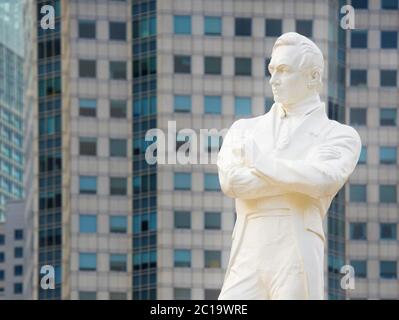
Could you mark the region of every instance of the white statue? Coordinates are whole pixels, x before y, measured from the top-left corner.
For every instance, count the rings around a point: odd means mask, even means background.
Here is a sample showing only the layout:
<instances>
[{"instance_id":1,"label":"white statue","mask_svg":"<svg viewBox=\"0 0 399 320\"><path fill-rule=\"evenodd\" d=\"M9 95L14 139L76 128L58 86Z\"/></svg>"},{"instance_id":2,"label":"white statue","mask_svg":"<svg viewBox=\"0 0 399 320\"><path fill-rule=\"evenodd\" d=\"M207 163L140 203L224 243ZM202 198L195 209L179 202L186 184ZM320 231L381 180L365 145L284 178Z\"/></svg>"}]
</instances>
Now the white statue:
<instances>
[{"instance_id":1,"label":"white statue","mask_svg":"<svg viewBox=\"0 0 399 320\"><path fill-rule=\"evenodd\" d=\"M274 45L269 68L271 75L270 83L272 87L275 102L269 112L258 117L236 120L226 135L218 157L217 163L222 191L229 197L235 198L237 217L232 236L232 247L225 277L219 299L324 299L324 248L325 238L322 222L334 197L343 186L355 168L361 152L361 141L357 132L351 127L327 118L324 102L320 101L319 93L322 83L324 64L322 52L310 39L291 31L279 37Z\"/></svg>"}]
</instances>

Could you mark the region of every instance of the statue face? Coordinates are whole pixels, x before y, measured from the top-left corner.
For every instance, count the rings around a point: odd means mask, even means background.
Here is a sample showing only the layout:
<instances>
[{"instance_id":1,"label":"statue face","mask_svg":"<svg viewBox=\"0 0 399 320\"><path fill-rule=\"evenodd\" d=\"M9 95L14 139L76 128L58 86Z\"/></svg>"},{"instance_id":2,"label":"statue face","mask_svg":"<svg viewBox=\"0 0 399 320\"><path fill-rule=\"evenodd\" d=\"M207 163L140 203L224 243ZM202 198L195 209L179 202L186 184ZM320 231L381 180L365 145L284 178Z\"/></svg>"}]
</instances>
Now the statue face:
<instances>
[{"instance_id":1,"label":"statue face","mask_svg":"<svg viewBox=\"0 0 399 320\"><path fill-rule=\"evenodd\" d=\"M314 89L308 87L310 77L308 72L305 72L299 69L299 67L302 57L296 46L283 45L276 48L273 53L269 66L269 69L271 76L269 83L271 84L275 102L281 103L284 105L289 105L297 103L303 100L309 96L315 93Z\"/></svg>"}]
</instances>

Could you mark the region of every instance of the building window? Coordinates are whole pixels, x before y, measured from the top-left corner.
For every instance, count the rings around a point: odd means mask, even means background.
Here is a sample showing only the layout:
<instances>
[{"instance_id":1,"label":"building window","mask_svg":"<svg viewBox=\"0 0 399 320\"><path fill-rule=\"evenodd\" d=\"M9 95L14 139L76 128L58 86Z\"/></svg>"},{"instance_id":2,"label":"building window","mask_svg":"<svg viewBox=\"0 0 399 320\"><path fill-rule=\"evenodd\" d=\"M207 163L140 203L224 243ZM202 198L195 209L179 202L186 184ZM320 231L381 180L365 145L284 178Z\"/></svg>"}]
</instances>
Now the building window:
<instances>
[{"instance_id":1,"label":"building window","mask_svg":"<svg viewBox=\"0 0 399 320\"><path fill-rule=\"evenodd\" d=\"M126 113L127 105L127 101L125 100L110 100L110 117L113 118L126 118L127 112Z\"/></svg>"},{"instance_id":2,"label":"building window","mask_svg":"<svg viewBox=\"0 0 399 320\"><path fill-rule=\"evenodd\" d=\"M97 231L97 217L94 215L81 214L79 217L79 232L82 233L96 233Z\"/></svg>"},{"instance_id":3,"label":"building window","mask_svg":"<svg viewBox=\"0 0 399 320\"><path fill-rule=\"evenodd\" d=\"M189 211L174 211L174 227L178 229L190 229L191 227L191 212Z\"/></svg>"},{"instance_id":4,"label":"building window","mask_svg":"<svg viewBox=\"0 0 399 320\"><path fill-rule=\"evenodd\" d=\"M97 100L93 99L79 99L79 114L80 116L91 117L96 117Z\"/></svg>"},{"instance_id":5,"label":"building window","mask_svg":"<svg viewBox=\"0 0 399 320\"><path fill-rule=\"evenodd\" d=\"M350 263L351 266L353 266L355 273L355 277L362 278L367 278L367 261L365 260L351 260Z\"/></svg>"},{"instance_id":6,"label":"building window","mask_svg":"<svg viewBox=\"0 0 399 320\"><path fill-rule=\"evenodd\" d=\"M396 87L397 85L397 71L395 70L380 70L380 86L383 87Z\"/></svg>"},{"instance_id":7,"label":"building window","mask_svg":"<svg viewBox=\"0 0 399 320\"><path fill-rule=\"evenodd\" d=\"M23 256L23 248L21 247L17 247L15 248L14 249L14 258L22 258Z\"/></svg>"},{"instance_id":8,"label":"building window","mask_svg":"<svg viewBox=\"0 0 399 320\"><path fill-rule=\"evenodd\" d=\"M380 185L379 188L379 195L380 203L396 203L397 201L397 192L396 185Z\"/></svg>"},{"instance_id":9,"label":"building window","mask_svg":"<svg viewBox=\"0 0 399 320\"><path fill-rule=\"evenodd\" d=\"M209 114L221 114L222 110L222 101L221 96L205 96L204 99L204 113Z\"/></svg>"},{"instance_id":10,"label":"building window","mask_svg":"<svg viewBox=\"0 0 399 320\"><path fill-rule=\"evenodd\" d=\"M252 62L251 58L235 58L235 75L240 76L251 76L252 72Z\"/></svg>"},{"instance_id":11,"label":"building window","mask_svg":"<svg viewBox=\"0 0 399 320\"><path fill-rule=\"evenodd\" d=\"M381 109L380 110L380 126L396 126L397 124L397 110L393 108L383 108Z\"/></svg>"},{"instance_id":12,"label":"building window","mask_svg":"<svg viewBox=\"0 0 399 320\"><path fill-rule=\"evenodd\" d=\"M96 60L79 60L79 77L84 78L95 78L97 73L96 66Z\"/></svg>"},{"instance_id":13,"label":"building window","mask_svg":"<svg viewBox=\"0 0 399 320\"><path fill-rule=\"evenodd\" d=\"M396 279L397 277L397 262L395 261L380 261L380 277L384 279Z\"/></svg>"},{"instance_id":14,"label":"building window","mask_svg":"<svg viewBox=\"0 0 399 320\"><path fill-rule=\"evenodd\" d=\"M127 153L127 144L126 139L110 139L110 156L113 157L126 157Z\"/></svg>"},{"instance_id":15,"label":"building window","mask_svg":"<svg viewBox=\"0 0 399 320\"><path fill-rule=\"evenodd\" d=\"M126 80L127 76L127 65L125 61L111 61L109 62L110 72L110 79L113 80Z\"/></svg>"},{"instance_id":16,"label":"building window","mask_svg":"<svg viewBox=\"0 0 399 320\"><path fill-rule=\"evenodd\" d=\"M109 22L109 39L111 40L126 41L126 23L124 22Z\"/></svg>"},{"instance_id":17,"label":"building window","mask_svg":"<svg viewBox=\"0 0 399 320\"><path fill-rule=\"evenodd\" d=\"M23 266L21 265L15 265L14 268L14 276L22 276L23 274Z\"/></svg>"},{"instance_id":18,"label":"building window","mask_svg":"<svg viewBox=\"0 0 399 320\"><path fill-rule=\"evenodd\" d=\"M127 232L127 217L125 216L111 216L109 219L109 223L110 227L109 231L112 233L119 233L123 234Z\"/></svg>"},{"instance_id":19,"label":"building window","mask_svg":"<svg viewBox=\"0 0 399 320\"><path fill-rule=\"evenodd\" d=\"M97 293L94 291L79 291L79 300L96 300L97 298Z\"/></svg>"},{"instance_id":20,"label":"building window","mask_svg":"<svg viewBox=\"0 0 399 320\"><path fill-rule=\"evenodd\" d=\"M16 229L14 232L14 240L23 240L23 236L24 238L23 233L24 233L22 229Z\"/></svg>"},{"instance_id":21,"label":"building window","mask_svg":"<svg viewBox=\"0 0 399 320\"><path fill-rule=\"evenodd\" d=\"M235 115L238 116L247 116L251 115L251 98L249 97L235 97L235 106L234 104L235 110Z\"/></svg>"},{"instance_id":22,"label":"building window","mask_svg":"<svg viewBox=\"0 0 399 320\"><path fill-rule=\"evenodd\" d=\"M191 266L191 251L187 249L175 249L174 252L174 267L186 267L190 268Z\"/></svg>"},{"instance_id":23,"label":"building window","mask_svg":"<svg viewBox=\"0 0 399 320\"><path fill-rule=\"evenodd\" d=\"M4 270L0 270L0 281L4 281L5 278L5 274Z\"/></svg>"},{"instance_id":24,"label":"building window","mask_svg":"<svg viewBox=\"0 0 399 320\"><path fill-rule=\"evenodd\" d=\"M219 212L205 212L204 215L204 225L205 229L210 230L220 230L221 228L221 213Z\"/></svg>"},{"instance_id":25,"label":"building window","mask_svg":"<svg viewBox=\"0 0 399 320\"><path fill-rule=\"evenodd\" d=\"M399 8L399 1L397 0L381 0L381 8L387 10L395 10Z\"/></svg>"},{"instance_id":26,"label":"building window","mask_svg":"<svg viewBox=\"0 0 399 320\"><path fill-rule=\"evenodd\" d=\"M356 9L368 9L368 0L352 0L352 6Z\"/></svg>"},{"instance_id":27,"label":"building window","mask_svg":"<svg viewBox=\"0 0 399 320\"><path fill-rule=\"evenodd\" d=\"M189 288L174 288L174 299L177 300L191 300L191 289Z\"/></svg>"},{"instance_id":28,"label":"building window","mask_svg":"<svg viewBox=\"0 0 399 320\"><path fill-rule=\"evenodd\" d=\"M354 223L350 223L350 239L353 240L366 240L367 238L367 225L366 223L356 222L352 222Z\"/></svg>"},{"instance_id":29,"label":"building window","mask_svg":"<svg viewBox=\"0 0 399 320\"><path fill-rule=\"evenodd\" d=\"M174 72L180 74L190 74L191 72L191 57L189 56L177 55L179 56L174 56Z\"/></svg>"},{"instance_id":30,"label":"building window","mask_svg":"<svg viewBox=\"0 0 399 320\"><path fill-rule=\"evenodd\" d=\"M191 16L177 15L175 15L174 18L174 33L177 34L187 35L191 34Z\"/></svg>"},{"instance_id":31,"label":"building window","mask_svg":"<svg viewBox=\"0 0 399 320\"><path fill-rule=\"evenodd\" d=\"M353 86L367 86L367 70L356 69L352 69L350 72L350 85Z\"/></svg>"},{"instance_id":32,"label":"building window","mask_svg":"<svg viewBox=\"0 0 399 320\"><path fill-rule=\"evenodd\" d=\"M125 292L110 292L109 295L109 300L127 300L127 293Z\"/></svg>"},{"instance_id":33,"label":"building window","mask_svg":"<svg viewBox=\"0 0 399 320\"><path fill-rule=\"evenodd\" d=\"M279 37L282 33L282 20L278 19L266 19L265 24L265 33L266 37Z\"/></svg>"},{"instance_id":34,"label":"building window","mask_svg":"<svg viewBox=\"0 0 399 320\"><path fill-rule=\"evenodd\" d=\"M235 36L251 36L252 32L252 22L251 18L235 18Z\"/></svg>"},{"instance_id":35,"label":"building window","mask_svg":"<svg viewBox=\"0 0 399 320\"><path fill-rule=\"evenodd\" d=\"M221 252L217 250L205 250L204 253L205 268L221 268Z\"/></svg>"},{"instance_id":36,"label":"building window","mask_svg":"<svg viewBox=\"0 0 399 320\"><path fill-rule=\"evenodd\" d=\"M296 32L307 37L311 38L313 35L313 21L311 20L296 20Z\"/></svg>"},{"instance_id":37,"label":"building window","mask_svg":"<svg viewBox=\"0 0 399 320\"><path fill-rule=\"evenodd\" d=\"M14 294L22 294L23 292L23 284L21 283L15 283L14 286Z\"/></svg>"},{"instance_id":38,"label":"building window","mask_svg":"<svg viewBox=\"0 0 399 320\"><path fill-rule=\"evenodd\" d=\"M395 147L385 147L383 146L379 148L380 162L380 164L396 164L397 160L397 148Z\"/></svg>"},{"instance_id":39,"label":"building window","mask_svg":"<svg viewBox=\"0 0 399 320\"><path fill-rule=\"evenodd\" d=\"M205 173L204 176L204 190L207 191L220 191L220 185L218 175L217 173Z\"/></svg>"},{"instance_id":40,"label":"building window","mask_svg":"<svg viewBox=\"0 0 399 320\"><path fill-rule=\"evenodd\" d=\"M213 57L207 56L209 57L204 57L204 73L210 75L220 75L222 71L221 70L222 57Z\"/></svg>"},{"instance_id":41,"label":"building window","mask_svg":"<svg viewBox=\"0 0 399 320\"><path fill-rule=\"evenodd\" d=\"M97 192L97 177L93 176L80 176L79 180L80 190L80 194L96 194Z\"/></svg>"},{"instance_id":42,"label":"building window","mask_svg":"<svg viewBox=\"0 0 399 320\"><path fill-rule=\"evenodd\" d=\"M350 202L366 202L367 200L367 192L366 185L364 184L350 184Z\"/></svg>"},{"instance_id":43,"label":"building window","mask_svg":"<svg viewBox=\"0 0 399 320\"><path fill-rule=\"evenodd\" d=\"M223 137L221 135L215 134L216 135L209 134L208 137L206 144L206 146L207 152L211 153L212 152L219 152L222 144Z\"/></svg>"},{"instance_id":44,"label":"building window","mask_svg":"<svg viewBox=\"0 0 399 320\"><path fill-rule=\"evenodd\" d=\"M270 78L268 77L272 77L271 76L269 69L269 66L271 59L272 58L266 58L265 61L265 77Z\"/></svg>"},{"instance_id":45,"label":"building window","mask_svg":"<svg viewBox=\"0 0 399 320\"><path fill-rule=\"evenodd\" d=\"M127 178L119 177L111 177L110 180L110 195L118 195L116 196L122 195L126 195L127 193Z\"/></svg>"},{"instance_id":46,"label":"building window","mask_svg":"<svg viewBox=\"0 0 399 320\"><path fill-rule=\"evenodd\" d=\"M395 223L380 223L380 239L385 240L396 240L397 238L397 224Z\"/></svg>"},{"instance_id":47,"label":"building window","mask_svg":"<svg viewBox=\"0 0 399 320\"><path fill-rule=\"evenodd\" d=\"M191 188L191 173L181 172L178 172L174 173L174 189L177 190L190 190Z\"/></svg>"},{"instance_id":48,"label":"building window","mask_svg":"<svg viewBox=\"0 0 399 320\"><path fill-rule=\"evenodd\" d=\"M95 39L96 37L96 21L94 20L79 20L78 25L79 38L90 39Z\"/></svg>"},{"instance_id":49,"label":"building window","mask_svg":"<svg viewBox=\"0 0 399 320\"><path fill-rule=\"evenodd\" d=\"M190 112L191 110L191 96L187 95L175 95L174 98L174 111L177 112Z\"/></svg>"},{"instance_id":50,"label":"building window","mask_svg":"<svg viewBox=\"0 0 399 320\"><path fill-rule=\"evenodd\" d=\"M365 108L351 108L350 111L350 124L353 125L367 125L367 109Z\"/></svg>"},{"instance_id":51,"label":"building window","mask_svg":"<svg viewBox=\"0 0 399 320\"><path fill-rule=\"evenodd\" d=\"M357 48L361 49L369 47L368 46L368 34L367 30L351 30L351 48Z\"/></svg>"},{"instance_id":52,"label":"building window","mask_svg":"<svg viewBox=\"0 0 399 320\"><path fill-rule=\"evenodd\" d=\"M367 162L367 148L366 146L362 146L361 151L358 162L358 164L366 164Z\"/></svg>"},{"instance_id":53,"label":"building window","mask_svg":"<svg viewBox=\"0 0 399 320\"><path fill-rule=\"evenodd\" d=\"M124 254L110 254L110 258L109 262L110 266L110 271L125 272L127 271L127 256Z\"/></svg>"},{"instance_id":54,"label":"building window","mask_svg":"<svg viewBox=\"0 0 399 320\"><path fill-rule=\"evenodd\" d=\"M397 49L398 47L398 32L396 31L381 31L381 48L384 49Z\"/></svg>"},{"instance_id":55,"label":"building window","mask_svg":"<svg viewBox=\"0 0 399 320\"><path fill-rule=\"evenodd\" d=\"M0 234L0 245L4 245L5 243L5 235Z\"/></svg>"},{"instance_id":56,"label":"building window","mask_svg":"<svg viewBox=\"0 0 399 320\"><path fill-rule=\"evenodd\" d=\"M79 256L79 270L82 271L96 271L97 267L97 257L96 253L80 253Z\"/></svg>"},{"instance_id":57,"label":"building window","mask_svg":"<svg viewBox=\"0 0 399 320\"><path fill-rule=\"evenodd\" d=\"M82 156L96 156L97 154L97 138L85 137L80 137L79 142L79 154Z\"/></svg>"},{"instance_id":58,"label":"building window","mask_svg":"<svg viewBox=\"0 0 399 320\"><path fill-rule=\"evenodd\" d=\"M204 299L207 300L218 300L218 298L220 294L220 290L216 289L205 289L204 292Z\"/></svg>"},{"instance_id":59,"label":"building window","mask_svg":"<svg viewBox=\"0 0 399 320\"><path fill-rule=\"evenodd\" d=\"M221 17L213 17L208 16L204 17L204 34L208 36L220 36L222 33L222 21Z\"/></svg>"}]
</instances>

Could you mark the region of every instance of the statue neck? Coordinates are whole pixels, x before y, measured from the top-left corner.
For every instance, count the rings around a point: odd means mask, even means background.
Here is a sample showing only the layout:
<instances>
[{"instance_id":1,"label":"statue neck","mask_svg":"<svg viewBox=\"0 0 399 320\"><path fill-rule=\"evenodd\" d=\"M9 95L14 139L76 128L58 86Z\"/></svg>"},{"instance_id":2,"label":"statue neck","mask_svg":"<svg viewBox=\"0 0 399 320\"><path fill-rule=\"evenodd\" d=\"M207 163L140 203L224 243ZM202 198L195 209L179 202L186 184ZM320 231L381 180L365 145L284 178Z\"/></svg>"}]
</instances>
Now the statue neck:
<instances>
[{"instance_id":1,"label":"statue neck","mask_svg":"<svg viewBox=\"0 0 399 320\"><path fill-rule=\"evenodd\" d=\"M315 94L297 103L289 105L280 105L284 115L289 116L295 116L293 117L305 115L320 105L321 101L319 95Z\"/></svg>"}]
</instances>

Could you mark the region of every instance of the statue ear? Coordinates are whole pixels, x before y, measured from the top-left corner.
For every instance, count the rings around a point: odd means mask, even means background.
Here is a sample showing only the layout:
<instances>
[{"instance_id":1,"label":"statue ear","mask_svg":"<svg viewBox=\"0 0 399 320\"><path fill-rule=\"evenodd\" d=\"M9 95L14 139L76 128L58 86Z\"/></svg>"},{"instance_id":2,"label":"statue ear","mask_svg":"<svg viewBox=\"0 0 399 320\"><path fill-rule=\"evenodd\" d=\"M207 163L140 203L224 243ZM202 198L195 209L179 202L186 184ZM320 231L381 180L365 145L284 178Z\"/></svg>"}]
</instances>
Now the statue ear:
<instances>
[{"instance_id":1,"label":"statue ear","mask_svg":"<svg viewBox=\"0 0 399 320\"><path fill-rule=\"evenodd\" d=\"M308 87L311 88L317 88L321 82L320 76L320 72L316 69L312 69L309 74L309 78Z\"/></svg>"}]
</instances>

